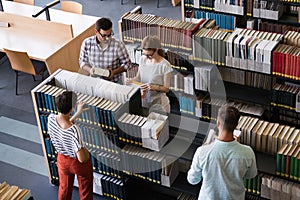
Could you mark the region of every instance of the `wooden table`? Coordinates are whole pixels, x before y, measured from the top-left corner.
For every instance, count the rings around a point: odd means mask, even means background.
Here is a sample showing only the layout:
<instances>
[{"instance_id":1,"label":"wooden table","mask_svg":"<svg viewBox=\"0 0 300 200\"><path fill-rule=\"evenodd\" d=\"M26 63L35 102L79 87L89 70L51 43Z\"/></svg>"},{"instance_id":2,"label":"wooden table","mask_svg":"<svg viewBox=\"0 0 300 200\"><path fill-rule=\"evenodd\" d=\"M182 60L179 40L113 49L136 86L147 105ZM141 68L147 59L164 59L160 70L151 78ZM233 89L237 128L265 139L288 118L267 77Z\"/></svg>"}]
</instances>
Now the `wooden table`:
<instances>
[{"instance_id":1,"label":"wooden table","mask_svg":"<svg viewBox=\"0 0 300 200\"><path fill-rule=\"evenodd\" d=\"M15 50L27 52L31 58L45 62L49 72L51 74L60 68L72 71L78 71L79 67L79 56L81 43L86 38L94 34L94 24L100 18L92 16L76 14L54 9L49 9L51 21L46 21L46 16L44 12L37 18L33 18L32 15L35 14L42 9L41 7L7 1L2 1L4 10L6 12L0 12L0 21L8 21L12 26L8 28L0 27L0 51L3 51L3 48L7 48Z\"/></svg>"}]
</instances>

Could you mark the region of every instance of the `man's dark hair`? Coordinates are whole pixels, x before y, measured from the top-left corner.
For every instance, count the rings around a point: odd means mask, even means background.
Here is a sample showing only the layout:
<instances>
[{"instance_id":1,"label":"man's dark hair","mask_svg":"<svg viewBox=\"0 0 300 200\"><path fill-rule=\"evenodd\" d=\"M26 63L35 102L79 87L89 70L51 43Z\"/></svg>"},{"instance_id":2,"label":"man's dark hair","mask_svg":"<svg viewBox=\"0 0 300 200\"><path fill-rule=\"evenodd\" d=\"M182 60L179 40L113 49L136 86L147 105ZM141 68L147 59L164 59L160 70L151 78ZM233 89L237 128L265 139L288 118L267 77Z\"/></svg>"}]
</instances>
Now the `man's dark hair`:
<instances>
[{"instance_id":1,"label":"man's dark hair","mask_svg":"<svg viewBox=\"0 0 300 200\"><path fill-rule=\"evenodd\" d=\"M97 20L95 26L96 24L96 30L99 31L102 29L102 30L106 31L110 29L111 27L112 29L112 23L110 19L106 18L99 18L101 19Z\"/></svg>"},{"instance_id":2,"label":"man's dark hair","mask_svg":"<svg viewBox=\"0 0 300 200\"><path fill-rule=\"evenodd\" d=\"M64 91L63 93L56 97L55 101L58 111L62 113L63 114L68 114L71 110L76 105L77 101L77 96L74 92L70 91Z\"/></svg>"},{"instance_id":3,"label":"man's dark hair","mask_svg":"<svg viewBox=\"0 0 300 200\"><path fill-rule=\"evenodd\" d=\"M234 107L226 105L224 105L219 109L218 114L218 120L220 123L221 128L226 130L232 133L238 124L239 118L240 118L240 114L238 110Z\"/></svg>"}]
</instances>

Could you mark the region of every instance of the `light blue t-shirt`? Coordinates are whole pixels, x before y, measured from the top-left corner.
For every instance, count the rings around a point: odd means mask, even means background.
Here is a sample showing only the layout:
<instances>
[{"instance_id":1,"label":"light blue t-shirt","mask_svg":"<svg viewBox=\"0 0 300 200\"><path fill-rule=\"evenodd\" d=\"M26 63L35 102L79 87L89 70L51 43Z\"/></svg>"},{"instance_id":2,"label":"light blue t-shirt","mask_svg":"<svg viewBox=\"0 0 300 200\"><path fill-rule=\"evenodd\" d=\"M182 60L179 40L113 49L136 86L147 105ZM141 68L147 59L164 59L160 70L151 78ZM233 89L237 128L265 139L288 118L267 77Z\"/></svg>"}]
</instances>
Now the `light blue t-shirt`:
<instances>
[{"instance_id":1,"label":"light blue t-shirt","mask_svg":"<svg viewBox=\"0 0 300 200\"><path fill-rule=\"evenodd\" d=\"M243 177L252 178L256 176L257 174L256 160L255 155L251 147L241 144L236 141L228 142L224 142L216 139L213 143L199 147L194 156L190 170L188 172L187 179L189 183L196 184L203 180L198 199L201 200L244 200L245 196Z\"/></svg>"}]
</instances>

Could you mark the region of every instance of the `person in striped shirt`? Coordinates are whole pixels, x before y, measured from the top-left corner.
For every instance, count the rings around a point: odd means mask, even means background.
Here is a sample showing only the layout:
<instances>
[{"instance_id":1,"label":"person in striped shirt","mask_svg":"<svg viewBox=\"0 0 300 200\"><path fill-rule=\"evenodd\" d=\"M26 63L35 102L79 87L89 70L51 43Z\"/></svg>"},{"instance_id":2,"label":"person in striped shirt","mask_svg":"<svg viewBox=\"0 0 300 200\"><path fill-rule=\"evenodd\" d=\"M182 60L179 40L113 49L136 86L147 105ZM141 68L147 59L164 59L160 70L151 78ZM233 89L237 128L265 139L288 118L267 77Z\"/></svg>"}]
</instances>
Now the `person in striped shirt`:
<instances>
[{"instance_id":1,"label":"person in striped shirt","mask_svg":"<svg viewBox=\"0 0 300 200\"><path fill-rule=\"evenodd\" d=\"M101 18L95 22L95 35L87 38L84 40L81 46L79 61L80 67L87 72L93 77L96 68L108 69L110 73L109 77L105 78L114 82L120 82L121 73L126 71L127 69L131 67L131 61L129 55L125 46L122 42L118 41L111 36L113 36L112 23L110 19L106 18Z\"/></svg>"},{"instance_id":2,"label":"person in striped shirt","mask_svg":"<svg viewBox=\"0 0 300 200\"><path fill-rule=\"evenodd\" d=\"M59 185L58 200L71 200L75 173L77 175L80 197L81 200L89 200L93 198L93 175L92 162L88 150L84 147L79 127L74 123L75 119L84 111L84 103L81 102L77 104L77 112L71 117L71 113L75 108L77 100L77 97L75 93L70 91L65 91L56 98L56 103L59 113L58 115L52 114L48 115L48 131L53 145L57 152L57 164L59 176Z\"/></svg>"}]
</instances>

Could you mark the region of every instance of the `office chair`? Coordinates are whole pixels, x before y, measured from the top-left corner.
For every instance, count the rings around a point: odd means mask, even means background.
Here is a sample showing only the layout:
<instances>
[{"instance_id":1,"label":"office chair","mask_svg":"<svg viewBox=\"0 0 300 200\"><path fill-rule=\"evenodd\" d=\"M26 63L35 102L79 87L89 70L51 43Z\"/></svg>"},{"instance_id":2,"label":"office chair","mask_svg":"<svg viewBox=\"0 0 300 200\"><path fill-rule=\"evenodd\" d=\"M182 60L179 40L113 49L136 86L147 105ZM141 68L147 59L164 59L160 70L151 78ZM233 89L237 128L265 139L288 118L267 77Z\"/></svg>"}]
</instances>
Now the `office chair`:
<instances>
[{"instance_id":1,"label":"office chair","mask_svg":"<svg viewBox=\"0 0 300 200\"><path fill-rule=\"evenodd\" d=\"M78 14L82 14L82 4L79 3L74 1L62 1L61 4L61 10L74 13Z\"/></svg>"},{"instance_id":2,"label":"office chair","mask_svg":"<svg viewBox=\"0 0 300 200\"><path fill-rule=\"evenodd\" d=\"M34 0L13 0L14 2L21 3L25 4L34 5Z\"/></svg>"},{"instance_id":3,"label":"office chair","mask_svg":"<svg viewBox=\"0 0 300 200\"><path fill-rule=\"evenodd\" d=\"M42 80L44 80L44 73L47 69L45 63L43 62L38 61L34 60L31 60L26 52L12 51L14 50L5 49L4 47L4 52L5 52L11 64L12 69L15 71L16 75L16 85L15 94L18 95L18 72L22 72L24 73L31 74L33 77L34 81L36 81L35 77L36 75L40 75L42 76Z\"/></svg>"}]
</instances>

